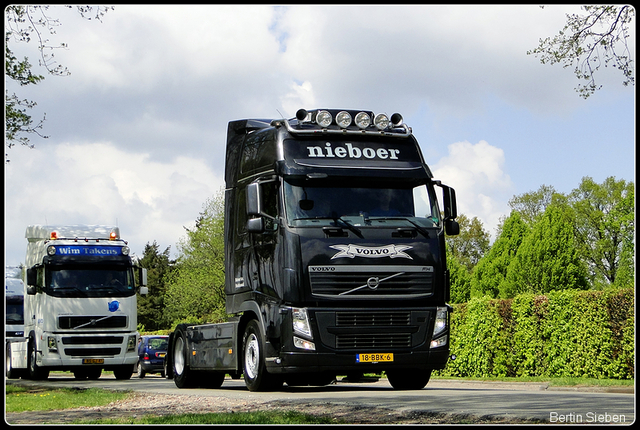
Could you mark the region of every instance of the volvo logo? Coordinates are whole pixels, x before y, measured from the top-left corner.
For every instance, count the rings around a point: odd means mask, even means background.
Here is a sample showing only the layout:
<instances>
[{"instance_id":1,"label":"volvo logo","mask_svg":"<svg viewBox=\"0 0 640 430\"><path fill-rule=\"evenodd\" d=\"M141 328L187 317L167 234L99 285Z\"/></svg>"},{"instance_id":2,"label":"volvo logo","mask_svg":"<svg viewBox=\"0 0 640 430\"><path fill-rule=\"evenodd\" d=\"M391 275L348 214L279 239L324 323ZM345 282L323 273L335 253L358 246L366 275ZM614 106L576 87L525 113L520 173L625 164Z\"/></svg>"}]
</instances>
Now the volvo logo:
<instances>
[{"instance_id":1,"label":"volvo logo","mask_svg":"<svg viewBox=\"0 0 640 430\"><path fill-rule=\"evenodd\" d=\"M377 289L378 286L380 282L378 277L369 277L366 283L367 287L373 290Z\"/></svg>"}]
</instances>

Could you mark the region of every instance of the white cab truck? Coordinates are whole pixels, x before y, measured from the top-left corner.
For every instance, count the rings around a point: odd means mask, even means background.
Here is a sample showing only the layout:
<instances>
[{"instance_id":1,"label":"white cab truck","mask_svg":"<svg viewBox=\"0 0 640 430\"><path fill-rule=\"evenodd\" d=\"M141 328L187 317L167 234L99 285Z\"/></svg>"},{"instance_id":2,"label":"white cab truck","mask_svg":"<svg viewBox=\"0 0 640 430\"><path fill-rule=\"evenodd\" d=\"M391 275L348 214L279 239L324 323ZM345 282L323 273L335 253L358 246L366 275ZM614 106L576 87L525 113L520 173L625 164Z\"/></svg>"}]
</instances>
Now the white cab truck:
<instances>
[{"instance_id":1,"label":"white cab truck","mask_svg":"<svg viewBox=\"0 0 640 430\"><path fill-rule=\"evenodd\" d=\"M7 353L7 377L23 376L32 379L47 379L51 370L72 371L77 379L98 379L103 370L112 370L117 379L130 379L138 358L136 348L139 336L137 329L137 288L135 278L134 265L127 242L121 239L118 227L107 226L47 226L33 225L26 228L27 247L24 282L26 289L24 300L24 340L10 343ZM139 292L146 295L146 269L139 269Z\"/></svg>"}]
</instances>

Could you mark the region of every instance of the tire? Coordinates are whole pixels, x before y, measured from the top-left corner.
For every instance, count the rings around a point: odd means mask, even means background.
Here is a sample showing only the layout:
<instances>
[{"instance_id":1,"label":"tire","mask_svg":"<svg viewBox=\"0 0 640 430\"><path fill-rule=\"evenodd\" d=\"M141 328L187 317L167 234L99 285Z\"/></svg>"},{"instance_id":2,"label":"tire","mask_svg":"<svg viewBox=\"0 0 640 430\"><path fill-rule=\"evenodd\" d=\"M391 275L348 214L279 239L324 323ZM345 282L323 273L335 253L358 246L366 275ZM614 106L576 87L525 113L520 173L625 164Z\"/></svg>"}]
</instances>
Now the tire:
<instances>
[{"instance_id":1,"label":"tire","mask_svg":"<svg viewBox=\"0 0 640 430\"><path fill-rule=\"evenodd\" d=\"M192 388L198 386L197 375L190 369L189 362L187 337L186 332L184 327L178 326L174 334L174 339L172 353L172 366L174 378L174 382L178 388Z\"/></svg>"},{"instance_id":2,"label":"tire","mask_svg":"<svg viewBox=\"0 0 640 430\"><path fill-rule=\"evenodd\" d=\"M114 375L117 380L130 380L133 373L134 368L133 370L134 365L121 365L123 366L118 366L113 369L113 371Z\"/></svg>"},{"instance_id":3,"label":"tire","mask_svg":"<svg viewBox=\"0 0 640 430\"><path fill-rule=\"evenodd\" d=\"M36 342L34 338L30 338L29 347L28 366L29 378L33 380L44 380L48 379L49 374L49 370L43 369L38 366L36 362L36 356L37 352L36 347Z\"/></svg>"},{"instance_id":4,"label":"tire","mask_svg":"<svg viewBox=\"0 0 640 430\"><path fill-rule=\"evenodd\" d=\"M144 378L146 373L144 372L142 368L142 365L139 360L136 366L137 375L140 379Z\"/></svg>"},{"instance_id":5,"label":"tire","mask_svg":"<svg viewBox=\"0 0 640 430\"><path fill-rule=\"evenodd\" d=\"M6 355L5 368L5 372L7 379L17 379L25 375L24 369L15 369L12 367L11 356L11 343L7 341L6 346Z\"/></svg>"},{"instance_id":6,"label":"tire","mask_svg":"<svg viewBox=\"0 0 640 430\"><path fill-rule=\"evenodd\" d=\"M283 380L280 376L271 374L266 369L264 355L264 344L257 320L251 320L247 325L243 337L242 347L243 355L243 367L245 383L249 391L271 391L282 387Z\"/></svg>"},{"instance_id":7,"label":"tire","mask_svg":"<svg viewBox=\"0 0 640 430\"><path fill-rule=\"evenodd\" d=\"M430 380L431 370L424 371L402 370L391 370L386 372L389 382L394 389L399 390L420 390L424 388Z\"/></svg>"}]
</instances>

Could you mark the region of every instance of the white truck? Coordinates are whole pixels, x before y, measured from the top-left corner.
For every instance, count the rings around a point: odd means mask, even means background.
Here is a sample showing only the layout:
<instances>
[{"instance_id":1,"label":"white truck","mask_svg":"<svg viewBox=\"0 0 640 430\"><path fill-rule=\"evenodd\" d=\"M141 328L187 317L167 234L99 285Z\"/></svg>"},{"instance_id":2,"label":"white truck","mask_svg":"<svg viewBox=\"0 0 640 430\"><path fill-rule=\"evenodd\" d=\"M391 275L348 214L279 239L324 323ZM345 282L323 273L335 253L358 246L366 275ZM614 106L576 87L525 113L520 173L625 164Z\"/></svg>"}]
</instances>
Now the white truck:
<instances>
[{"instance_id":1,"label":"white truck","mask_svg":"<svg viewBox=\"0 0 640 430\"><path fill-rule=\"evenodd\" d=\"M19 267L6 267L5 273L5 342L21 341L24 337L24 285L21 276L21 271Z\"/></svg>"},{"instance_id":2,"label":"white truck","mask_svg":"<svg viewBox=\"0 0 640 430\"><path fill-rule=\"evenodd\" d=\"M23 376L33 379L47 379L51 370L71 371L77 379L98 379L103 370L113 370L116 379L130 379L138 358L136 349L139 336L137 329L137 303L134 265L127 242L121 239L118 227L102 226L47 226L33 225L26 228L27 245L25 278L26 292L24 300L24 341L8 343L7 360L7 377ZM139 294L147 294L146 269L139 269Z\"/></svg>"}]
</instances>

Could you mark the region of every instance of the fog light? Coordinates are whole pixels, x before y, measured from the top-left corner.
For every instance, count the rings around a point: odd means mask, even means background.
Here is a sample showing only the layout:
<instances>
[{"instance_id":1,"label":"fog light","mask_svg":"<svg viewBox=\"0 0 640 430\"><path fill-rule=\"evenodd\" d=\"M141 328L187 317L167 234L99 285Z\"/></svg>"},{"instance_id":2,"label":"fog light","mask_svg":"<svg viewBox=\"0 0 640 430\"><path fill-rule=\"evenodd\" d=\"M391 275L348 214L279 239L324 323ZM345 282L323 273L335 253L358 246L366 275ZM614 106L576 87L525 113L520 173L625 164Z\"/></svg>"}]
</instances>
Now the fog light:
<instances>
[{"instance_id":1,"label":"fog light","mask_svg":"<svg viewBox=\"0 0 640 430\"><path fill-rule=\"evenodd\" d=\"M56 247L54 246L49 246L47 249L47 254L50 256L52 256L56 254Z\"/></svg>"},{"instance_id":2,"label":"fog light","mask_svg":"<svg viewBox=\"0 0 640 430\"><path fill-rule=\"evenodd\" d=\"M315 350L315 345L313 342L294 336L293 339L294 346L301 349L310 350Z\"/></svg>"},{"instance_id":3,"label":"fog light","mask_svg":"<svg viewBox=\"0 0 640 430\"><path fill-rule=\"evenodd\" d=\"M439 338L435 339L432 340L430 344L431 348L435 348L440 347L446 345L448 340L448 336L446 335Z\"/></svg>"}]
</instances>

